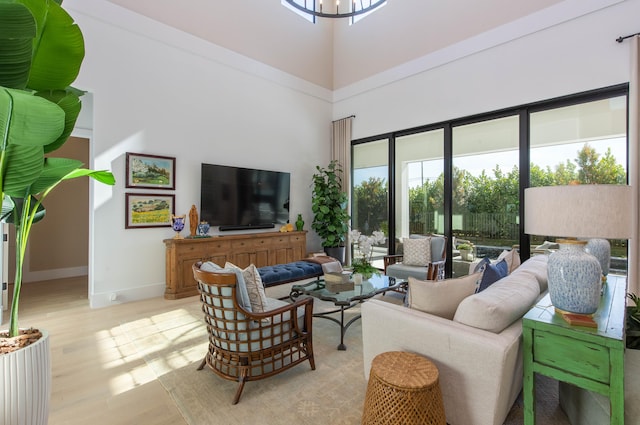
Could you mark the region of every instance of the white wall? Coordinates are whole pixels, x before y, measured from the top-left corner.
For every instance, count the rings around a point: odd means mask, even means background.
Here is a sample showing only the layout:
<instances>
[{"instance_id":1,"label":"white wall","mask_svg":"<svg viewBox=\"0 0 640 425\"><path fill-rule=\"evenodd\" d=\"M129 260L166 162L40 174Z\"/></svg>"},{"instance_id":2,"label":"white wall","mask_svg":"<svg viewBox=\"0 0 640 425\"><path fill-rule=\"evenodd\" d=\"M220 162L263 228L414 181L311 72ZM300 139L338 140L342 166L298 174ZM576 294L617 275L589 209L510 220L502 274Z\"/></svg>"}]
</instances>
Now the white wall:
<instances>
[{"instance_id":1,"label":"white wall","mask_svg":"<svg viewBox=\"0 0 640 425\"><path fill-rule=\"evenodd\" d=\"M614 41L619 36L640 32L640 0L614 1L600 0L588 1L568 0L563 3L481 36L467 40L398 68L334 92L335 102L333 112L334 119L351 114L357 115L353 125L354 139L360 138L499 109L603 87L629 81L629 42L620 44Z\"/></svg>"},{"instance_id":2,"label":"white wall","mask_svg":"<svg viewBox=\"0 0 640 425\"><path fill-rule=\"evenodd\" d=\"M291 219L300 211L310 224L310 180L316 164L325 164L329 158L330 120L354 114L354 139L616 84L629 81L629 45L615 43L616 37L640 31L640 0L569 0L520 22L459 44L333 92L329 91L123 9L103 0L67 0L64 4L81 26L86 38L87 56L76 86L93 92L94 123L92 145L95 168L111 168L118 180L116 187L94 185L90 262L91 306L109 305L109 294L116 293L120 302L163 294L165 274L163 239L173 236L169 228L124 230L124 153L139 152L177 157L177 213L187 213L192 203L199 207L199 163L205 162L273 169L292 172ZM319 240L311 233L308 249L319 249Z\"/></svg>"},{"instance_id":3,"label":"white wall","mask_svg":"<svg viewBox=\"0 0 640 425\"><path fill-rule=\"evenodd\" d=\"M118 302L162 295L165 287L165 261L163 240L174 235L170 228L125 229L125 192L146 192L125 188L125 152L136 152L176 157L176 214L186 214L193 203L199 208L200 186L200 163L205 162L291 172L291 218L293 222L299 212L310 224L310 182L316 164L327 164L329 157L331 106L328 92L275 70L147 19L103 1L64 2L66 8L74 17L84 32L87 53L80 75L73 85L92 92L94 117L92 146L95 169L111 169L118 180L115 187L93 184L93 212L90 261L90 300L93 307L108 305L110 295L116 293ZM308 249L318 249L321 243L311 234Z\"/></svg>"}]
</instances>

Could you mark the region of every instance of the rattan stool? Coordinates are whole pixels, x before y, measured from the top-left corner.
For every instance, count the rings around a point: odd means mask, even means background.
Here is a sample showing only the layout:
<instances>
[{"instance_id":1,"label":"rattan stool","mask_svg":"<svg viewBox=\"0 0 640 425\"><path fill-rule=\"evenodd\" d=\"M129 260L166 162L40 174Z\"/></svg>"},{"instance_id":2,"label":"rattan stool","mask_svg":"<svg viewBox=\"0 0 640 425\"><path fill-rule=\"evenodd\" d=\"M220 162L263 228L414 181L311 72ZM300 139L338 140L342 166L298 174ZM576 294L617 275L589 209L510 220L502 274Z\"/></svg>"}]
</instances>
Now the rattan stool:
<instances>
[{"instance_id":1,"label":"rattan stool","mask_svg":"<svg viewBox=\"0 0 640 425\"><path fill-rule=\"evenodd\" d=\"M416 354L404 352L387 352L377 355L372 362L370 375L365 400L362 421L362 425L383 424L393 424L446 425L446 420L440 387L438 379L439 375L436 367L430 360Z\"/></svg>"}]
</instances>

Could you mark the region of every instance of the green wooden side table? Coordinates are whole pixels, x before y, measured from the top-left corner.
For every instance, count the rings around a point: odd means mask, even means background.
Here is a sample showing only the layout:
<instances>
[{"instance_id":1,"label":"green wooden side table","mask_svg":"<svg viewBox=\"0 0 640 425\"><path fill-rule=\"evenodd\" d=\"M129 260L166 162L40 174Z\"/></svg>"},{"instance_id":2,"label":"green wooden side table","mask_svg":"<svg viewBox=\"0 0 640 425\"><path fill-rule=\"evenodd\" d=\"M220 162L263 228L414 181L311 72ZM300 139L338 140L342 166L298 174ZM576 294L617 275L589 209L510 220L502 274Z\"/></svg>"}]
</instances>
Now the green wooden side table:
<instances>
[{"instance_id":1,"label":"green wooden side table","mask_svg":"<svg viewBox=\"0 0 640 425\"><path fill-rule=\"evenodd\" d=\"M624 424L624 340L626 285L626 277L609 275L605 285L600 305L593 318L597 324L596 328L569 325L560 315L555 313L548 294L533 307L523 318L523 349L524 377L523 388L525 425L535 425L535 401L534 372L602 394L610 399L611 424Z\"/></svg>"}]
</instances>

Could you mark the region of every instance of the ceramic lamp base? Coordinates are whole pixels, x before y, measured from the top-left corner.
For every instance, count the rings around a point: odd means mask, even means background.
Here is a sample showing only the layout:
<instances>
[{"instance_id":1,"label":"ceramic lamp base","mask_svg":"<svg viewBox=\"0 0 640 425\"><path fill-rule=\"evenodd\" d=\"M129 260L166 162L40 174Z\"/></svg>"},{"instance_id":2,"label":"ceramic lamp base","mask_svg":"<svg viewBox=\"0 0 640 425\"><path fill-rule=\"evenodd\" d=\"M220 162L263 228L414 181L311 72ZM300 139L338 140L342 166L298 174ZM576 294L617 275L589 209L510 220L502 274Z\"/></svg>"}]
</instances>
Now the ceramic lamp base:
<instances>
[{"instance_id":1,"label":"ceramic lamp base","mask_svg":"<svg viewBox=\"0 0 640 425\"><path fill-rule=\"evenodd\" d=\"M568 240L559 240L560 250L550 255L548 263L548 286L552 304L557 308L571 313L586 314L591 314L596 311L600 303L602 284L601 278L602 270L599 262L593 255L586 253L584 249L588 241Z\"/></svg>"},{"instance_id":2,"label":"ceramic lamp base","mask_svg":"<svg viewBox=\"0 0 640 425\"><path fill-rule=\"evenodd\" d=\"M607 239L589 239L585 248L585 251L590 254L597 258L601 266L603 275L606 276L608 275L610 266L611 250L610 244Z\"/></svg>"}]
</instances>

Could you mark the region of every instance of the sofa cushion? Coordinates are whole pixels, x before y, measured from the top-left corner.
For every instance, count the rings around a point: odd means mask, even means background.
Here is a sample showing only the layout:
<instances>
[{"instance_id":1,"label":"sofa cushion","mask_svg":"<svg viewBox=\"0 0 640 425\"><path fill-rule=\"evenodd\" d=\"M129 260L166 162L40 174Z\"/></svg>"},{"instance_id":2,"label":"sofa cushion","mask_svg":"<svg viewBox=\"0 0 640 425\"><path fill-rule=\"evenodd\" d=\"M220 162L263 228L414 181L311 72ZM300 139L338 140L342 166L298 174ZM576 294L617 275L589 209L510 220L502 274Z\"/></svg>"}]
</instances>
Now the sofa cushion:
<instances>
[{"instance_id":1,"label":"sofa cushion","mask_svg":"<svg viewBox=\"0 0 640 425\"><path fill-rule=\"evenodd\" d=\"M519 319L533 306L540 292L538 283L533 275L529 273L515 273L496 282L483 291L468 297L461 301L455 313L453 320L466 325L496 333L500 332Z\"/></svg>"},{"instance_id":2,"label":"sofa cushion","mask_svg":"<svg viewBox=\"0 0 640 425\"><path fill-rule=\"evenodd\" d=\"M505 260L502 260L494 264L488 263L485 267L483 273L482 278L477 288L476 292L480 292L486 289L493 284L508 275L508 266Z\"/></svg>"},{"instance_id":3,"label":"sofa cushion","mask_svg":"<svg viewBox=\"0 0 640 425\"><path fill-rule=\"evenodd\" d=\"M409 277L408 282L409 287L408 296L408 307L448 319L453 318L459 303L465 298L473 294L478 282L482 275L481 273L474 274L461 277L437 281L425 280L420 280L413 277Z\"/></svg>"},{"instance_id":4,"label":"sofa cushion","mask_svg":"<svg viewBox=\"0 0 640 425\"><path fill-rule=\"evenodd\" d=\"M534 255L526 261L519 266L515 273L528 273L534 276L538 282L539 286L540 293L546 292L548 287L547 278L547 271L548 255Z\"/></svg>"},{"instance_id":5,"label":"sofa cushion","mask_svg":"<svg viewBox=\"0 0 640 425\"><path fill-rule=\"evenodd\" d=\"M227 261L224 268L231 269L236 269L241 271L251 307L251 311L255 313L261 313L267 311L267 299L261 278L255 265L251 263L247 268L243 269Z\"/></svg>"},{"instance_id":6,"label":"sofa cushion","mask_svg":"<svg viewBox=\"0 0 640 425\"><path fill-rule=\"evenodd\" d=\"M403 238L403 259L402 264L410 266L425 266L431 262L431 238L428 237L424 238Z\"/></svg>"}]
</instances>

